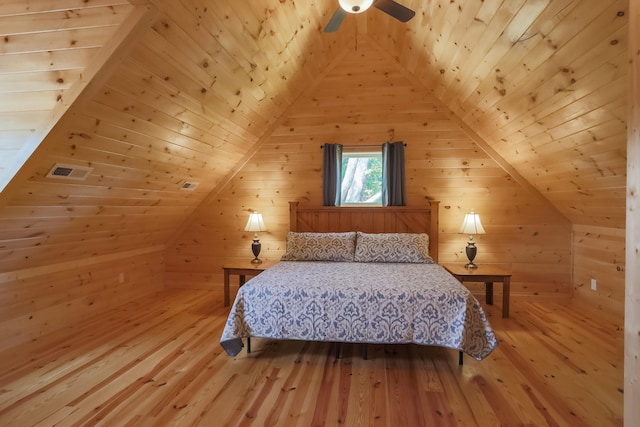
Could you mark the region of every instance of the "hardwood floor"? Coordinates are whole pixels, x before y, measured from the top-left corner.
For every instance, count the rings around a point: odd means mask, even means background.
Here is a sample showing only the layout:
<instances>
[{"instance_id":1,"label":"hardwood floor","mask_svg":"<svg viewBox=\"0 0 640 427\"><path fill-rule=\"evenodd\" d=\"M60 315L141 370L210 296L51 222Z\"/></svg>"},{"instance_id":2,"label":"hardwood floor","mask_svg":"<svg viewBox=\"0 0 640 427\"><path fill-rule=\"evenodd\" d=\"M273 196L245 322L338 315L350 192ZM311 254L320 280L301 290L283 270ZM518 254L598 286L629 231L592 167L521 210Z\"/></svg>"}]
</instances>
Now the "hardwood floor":
<instances>
[{"instance_id":1,"label":"hardwood floor","mask_svg":"<svg viewBox=\"0 0 640 427\"><path fill-rule=\"evenodd\" d=\"M252 353L229 358L218 344L228 308L222 307L222 293L190 290L169 290L153 298L135 301L76 327L44 337L25 346L0 354L0 426L102 425L133 426L189 425L214 426L292 426L475 426L622 426L623 402L623 346L622 319L606 319L581 307L544 300L512 298L511 319L502 319L499 305L486 309L500 342L498 348L481 363L466 357L464 366L458 366L456 351L418 346L368 346L369 360L362 360L360 346L343 346L343 356L336 361L331 344L252 339Z\"/></svg>"}]
</instances>

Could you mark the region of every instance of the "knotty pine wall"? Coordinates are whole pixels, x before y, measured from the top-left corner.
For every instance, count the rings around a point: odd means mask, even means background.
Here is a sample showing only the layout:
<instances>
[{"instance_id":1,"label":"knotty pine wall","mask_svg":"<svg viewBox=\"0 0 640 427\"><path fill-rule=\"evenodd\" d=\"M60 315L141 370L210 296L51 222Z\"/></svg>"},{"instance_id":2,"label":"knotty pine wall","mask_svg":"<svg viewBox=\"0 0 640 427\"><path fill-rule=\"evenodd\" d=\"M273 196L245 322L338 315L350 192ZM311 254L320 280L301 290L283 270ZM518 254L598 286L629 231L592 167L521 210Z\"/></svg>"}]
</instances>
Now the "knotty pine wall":
<instances>
[{"instance_id":1,"label":"knotty pine wall","mask_svg":"<svg viewBox=\"0 0 640 427\"><path fill-rule=\"evenodd\" d=\"M164 248L162 246L134 250L118 253L24 269L0 274L0 351L30 341L36 341L42 335L62 329L72 330L77 325L96 315L117 307L133 299L140 298L160 290L164 288Z\"/></svg>"},{"instance_id":2,"label":"knotty pine wall","mask_svg":"<svg viewBox=\"0 0 640 427\"><path fill-rule=\"evenodd\" d=\"M573 225L572 245L573 257L573 282L575 298L607 312L620 315L621 328L625 302L625 229L577 225ZM596 279L596 290L591 290L591 279Z\"/></svg>"},{"instance_id":3,"label":"knotty pine wall","mask_svg":"<svg viewBox=\"0 0 640 427\"><path fill-rule=\"evenodd\" d=\"M513 294L570 295L571 229L567 220L537 196L519 184L479 147L445 112L439 101L425 89L407 79L395 61L363 38L354 51L342 58L324 79L300 98L255 154L216 197L201 206L191 222L167 252L167 286L220 287L222 282L222 266L227 260L251 259L250 245L252 234L243 231L250 209L256 209L263 214L269 232L259 233L263 246L262 259L277 259L284 253L286 233L288 229L288 202L295 199L309 205L321 205L322 143L335 142L347 145L372 144L401 140L406 142L407 197L409 206L424 206L428 198L440 201L441 244L439 254L440 262L465 262L464 248L468 237L457 233L464 215L472 208L481 215L487 234L477 237L479 252L476 262L497 264L513 270Z\"/></svg>"},{"instance_id":4,"label":"knotty pine wall","mask_svg":"<svg viewBox=\"0 0 640 427\"><path fill-rule=\"evenodd\" d=\"M640 252L638 248L640 244L640 218L638 214L639 207L640 169L640 58L638 54L640 50L640 3L633 0L630 5L629 56L628 66L630 82L628 96L629 101L627 150L628 154L627 172L626 217L626 226L625 235L627 243L625 262L628 267L625 276L626 285L625 294L624 350L624 426L633 426L640 418L640 407L637 403L640 399L640 324Z\"/></svg>"},{"instance_id":5,"label":"knotty pine wall","mask_svg":"<svg viewBox=\"0 0 640 427\"><path fill-rule=\"evenodd\" d=\"M82 0L54 0L39 5L14 1L0 5L0 29L17 33L1 37L2 52L16 56L15 61L5 60L0 68L0 88L15 92L16 78L27 93L37 93L40 79L52 88L60 87L59 79L82 78L82 93L77 98L51 90L51 101L60 107L42 114L48 118L47 126L38 126L38 120L20 120L16 110L22 111L25 105L0 97L0 141L0 151L36 130L45 139L0 195L0 307L7 346L17 344L58 328L66 328L97 312L117 307L122 302L163 288L164 245L201 201L217 186L303 89L306 81L319 74L336 55L346 34L337 35L330 43L316 37L316 25L299 26L300 22L316 22L322 18L324 6L316 4L304 10L286 7L268 8L255 2L217 1L214 9L205 1L180 2L160 0L138 7L115 29L115 16L96 16L109 13L111 0L90 3L85 10L67 14L71 20L62 24L58 11L74 9ZM44 178L55 163L89 166L94 170L84 182ZM76 54L90 62L82 72L83 61L77 61L66 74L60 57L73 58ZM282 26L283 14L294 12L298 18L294 26ZM108 47L85 57L78 50L104 45ZM181 191L184 180L200 183L194 191ZM131 9L124 1L113 0L122 5L112 15ZM57 30L54 35L43 31L47 24ZM105 41L107 24L115 36ZM125 272L125 283L119 283L119 272ZM43 51L43 45L56 47L53 52ZM246 26L265 35L257 38ZM75 20L82 31L72 30ZM52 287L50 279L55 275L56 285ZM139 250L148 255L139 259ZM86 28L94 22L99 28ZM102 264L103 255L111 261Z\"/></svg>"}]
</instances>

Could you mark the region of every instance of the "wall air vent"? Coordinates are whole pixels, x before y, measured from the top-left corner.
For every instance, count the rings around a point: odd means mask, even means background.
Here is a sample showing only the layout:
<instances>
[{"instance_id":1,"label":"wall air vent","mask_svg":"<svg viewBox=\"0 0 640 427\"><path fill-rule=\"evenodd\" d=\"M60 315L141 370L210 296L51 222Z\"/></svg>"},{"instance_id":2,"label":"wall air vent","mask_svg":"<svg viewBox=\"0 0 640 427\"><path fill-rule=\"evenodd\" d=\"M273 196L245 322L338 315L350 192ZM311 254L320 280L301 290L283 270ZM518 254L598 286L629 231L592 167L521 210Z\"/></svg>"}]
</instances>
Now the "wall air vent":
<instances>
[{"instance_id":1,"label":"wall air vent","mask_svg":"<svg viewBox=\"0 0 640 427\"><path fill-rule=\"evenodd\" d=\"M192 191L200 184L197 182L193 182L185 181L181 186L180 190Z\"/></svg>"},{"instance_id":2,"label":"wall air vent","mask_svg":"<svg viewBox=\"0 0 640 427\"><path fill-rule=\"evenodd\" d=\"M55 164L53 168L50 171L47 176L49 178L56 178L74 180L85 180L94 168L75 165L59 164Z\"/></svg>"}]
</instances>

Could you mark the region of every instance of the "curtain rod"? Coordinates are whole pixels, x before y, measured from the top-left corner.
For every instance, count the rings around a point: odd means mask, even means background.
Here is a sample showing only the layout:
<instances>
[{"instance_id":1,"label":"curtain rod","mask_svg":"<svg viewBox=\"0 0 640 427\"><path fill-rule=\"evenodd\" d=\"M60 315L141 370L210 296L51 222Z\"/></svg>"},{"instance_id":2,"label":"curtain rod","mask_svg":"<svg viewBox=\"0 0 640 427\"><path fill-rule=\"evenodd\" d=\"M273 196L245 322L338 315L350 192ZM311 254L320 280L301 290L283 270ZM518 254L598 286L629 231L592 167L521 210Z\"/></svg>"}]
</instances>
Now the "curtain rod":
<instances>
[{"instance_id":1,"label":"curtain rod","mask_svg":"<svg viewBox=\"0 0 640 427\"><path fill-rule=\"evenodd\" d=\"M343 148L356 148L369 149L373 148L377 149L381 147L382 144L378 145L343 145ZM320 149L324 149L324 145L320 145ZM404 147L407 147L407 143L403 143Z\"/></svg>"}]
</instances>

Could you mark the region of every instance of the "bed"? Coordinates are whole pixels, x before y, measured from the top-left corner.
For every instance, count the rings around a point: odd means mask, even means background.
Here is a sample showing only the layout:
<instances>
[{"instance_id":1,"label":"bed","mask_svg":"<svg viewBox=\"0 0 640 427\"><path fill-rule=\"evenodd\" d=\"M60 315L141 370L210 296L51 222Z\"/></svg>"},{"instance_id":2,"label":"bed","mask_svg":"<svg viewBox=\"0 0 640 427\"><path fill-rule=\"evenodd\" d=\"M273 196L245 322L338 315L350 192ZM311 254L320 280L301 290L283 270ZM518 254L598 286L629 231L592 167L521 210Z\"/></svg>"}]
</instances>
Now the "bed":
<instances>
[{"instance_id":1,"label":"bed","mask_svg":"<svg viewBox=\"0 0 640 427\"><path fill-rule=\"evenodd\" d=\"M480 305L471 293L437 263L437 202L425 209L403 208L302 208L292 202L290 212L291 219L286 252L281 261L250 280L240 288L228 317L220 343L229 356L236 356L243 348L242 339L252 337L277 339L323 341L339 343L395 344L414 344L444 347L464 352L478 361L486 358L497 345L497 340Z\"/></svg>"}]
</instances>

